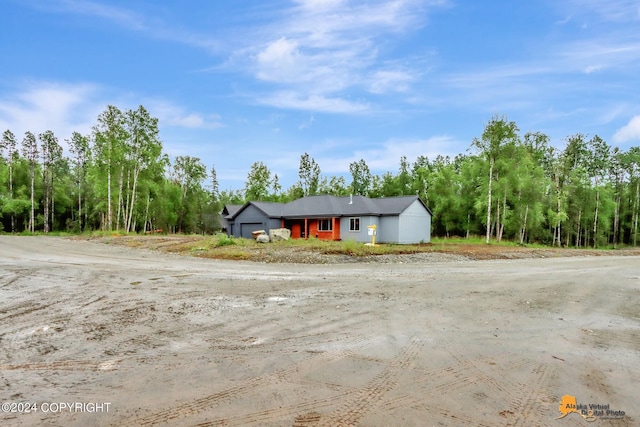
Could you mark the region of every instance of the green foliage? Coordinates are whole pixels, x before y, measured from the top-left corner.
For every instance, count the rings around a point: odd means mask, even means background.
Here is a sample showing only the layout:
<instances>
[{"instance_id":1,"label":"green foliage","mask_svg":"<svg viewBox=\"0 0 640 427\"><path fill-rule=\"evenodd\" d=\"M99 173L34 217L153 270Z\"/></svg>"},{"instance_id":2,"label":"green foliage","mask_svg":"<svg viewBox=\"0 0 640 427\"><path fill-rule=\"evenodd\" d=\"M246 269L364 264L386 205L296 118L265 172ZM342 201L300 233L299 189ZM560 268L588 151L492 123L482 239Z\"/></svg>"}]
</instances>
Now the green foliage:
<instances>
[{"instance_id":1,"label":"green foliage","mask_svg":"<svg viewBox=\"0 0 640 427\"><path fill-rule=\"evenodd\" d=\"M324 177L321 181L319 188L319 194L324 194L338 196L345 196L349 194L349 190L346 184L345 178L341 176L331 176L330 178Z\"/></svg>"},{"instance_id":2,"label":"green foliage","mask_svg":"<svg viewBox=\"0 0 640 427\"><path fill-rule=\"evenodd\" d=\"M228 237L227 235L222 233L218 233L216 237L217 237L217 240L215 244L215 247L221 247L235 245L237 244L236 240L232 237Z\"/></svg>"},{"instance_id":3,"label":"green foliage","mask_svg":"<svg viewBox=\"0 0 640 427\"><path fill-rule=\"evenodd\" d=\"M474 153L460 154L452 158L440 156L430 159L422 155L413 160L401 155L397 170L373 174L364 159L349 164L350 182L343 176L321 176L319 164L307 152L301 155L297 182L283 191L279 178L262 161L252 164L243 189L219 191L215 167L209 172L199 158L181 155L172 161L163 152L158 120L142 106L125 112L110 104L98 117L90 135L73 134L67 142L72 158L65 158L53 130L37 135L27 131L20 143L10 130L5 130L0 141L0 226L5 232L82 231L126 232L160 230L166 233L178 232L215 234L220 228L220 213L226 204L242 205L248 200L285 202L315 194L347 195L360 194L375 197L418 195L433 211L432 236L468 237L486 234L494 244L504 239L523 245L542 244L582 247L602 247L638 244L640 218L640 148L632 147L625 151L610 146L598 136L589 137L580 133L570 135L560 144L553 144L548 136L539 132L530 132L521 137L517 125L503 116L493 116L480 135L470 143ZM311 239L304 243L320 250L342 253L380 253L382 246L373 249L355 242L330 243ZM254 248L254 241L216 237L212 245L233 246L238 255L241 248Z\"/></svg>"},{"instance_id":4,"label":"green foliage","mask_svg":"<svg viewBox=\"0 0 640 427\"><path fill-rule=\"evenodd\" d=\"M299 185L302 190L303 196L316 195L318 192L320 181L320 168L316 161L305 152L300 158L299 173Z\"/></svg>"},{"instance_id":5,"label":"green foliage","mask_svg":"<svg viewBox=\"0 0 640 427\"><path fill-rule=\"evenodd\" d=\"M245 198L249 201L267 201L269 198L269 190L272 184L271 172L263 162L256 162L252 164L245 183Z\"/></svg>"},{"instance_id":6,"label":"green foliage","mask_svg":"<svg viewBox=\"0 0 640 427\"><path fill-rule=\"evenodd\" d=\"M362 159L356 162L352 162L349 167L350 172L352 176L352 181L350 188L353 194L367 196L371 190L372 176L369 168L364 159Z\"/></svg>"}]
</instances>

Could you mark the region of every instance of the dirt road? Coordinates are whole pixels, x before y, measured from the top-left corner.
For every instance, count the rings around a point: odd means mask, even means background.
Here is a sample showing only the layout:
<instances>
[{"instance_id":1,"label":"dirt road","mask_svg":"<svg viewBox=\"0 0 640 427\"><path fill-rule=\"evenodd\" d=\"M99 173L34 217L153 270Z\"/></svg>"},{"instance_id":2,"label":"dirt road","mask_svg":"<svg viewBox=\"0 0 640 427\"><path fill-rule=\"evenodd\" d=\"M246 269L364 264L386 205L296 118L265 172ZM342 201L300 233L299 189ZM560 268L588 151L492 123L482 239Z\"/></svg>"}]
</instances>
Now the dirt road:
<instances>
[{"instance_id":1,"label":"dirt road","mask_svg":"<svg viewBox=\"0 0 640 427\"><path fill-rule=\"evenodd\" d=\"M640 426L640 257L590 257L488 261L321 265L268 264L206 260L62 238L0 236L0 401L0 425L97 426L167 425L190 426L582 426L588 424L578 412L560 419L559 403L563 395L573 395L579 405L597 404L617 412L616 419L605 420L604 408L595 425ZM37 411L21 414L10 410L25 410L24 402Z\"/></svg>"}]
</instances>

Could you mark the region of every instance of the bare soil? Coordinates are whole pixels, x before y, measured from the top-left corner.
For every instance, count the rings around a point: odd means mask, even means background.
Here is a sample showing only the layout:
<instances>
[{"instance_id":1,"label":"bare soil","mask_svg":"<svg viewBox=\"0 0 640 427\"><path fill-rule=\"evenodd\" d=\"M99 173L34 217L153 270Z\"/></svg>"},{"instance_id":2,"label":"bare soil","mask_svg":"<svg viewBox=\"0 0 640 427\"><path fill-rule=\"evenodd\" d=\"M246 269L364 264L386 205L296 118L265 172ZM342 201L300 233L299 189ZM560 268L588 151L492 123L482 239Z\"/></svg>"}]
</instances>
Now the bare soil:
<instances>
[{"instance_id":1,"label":"bare soil","mask_svg":"<svg viewBox=\"0 0 640 427\"><path fill-rule=\"evenodd\" d=\"M563 395L574 395L580 405L601 404L626 413L619 419L599 419L597 425L633 426L640 424L640 257L628 251L628 256L561 256L568 253L532 252L531 256L499 256L512 259L472 260L468 254L436 252L342 262L339 255L331 264L266 263L206 259L129 246L60 238L0 236L0 402L51 404L65 402L110 403L108 413L62 412L0 413L0 426L153 426L582 426L588 423L574 412L559 420L559 403Z\"/></svg>"},{"instance_id":2,"label":"bare soil","mask_svg":"<svg viewBox=\"0 0 640 427\"><path fill-rule=\"evenodd\" d=\"M77 239L86 239L103 243L154 250L213 259L227 259L274 263L290 263L321 264L382 262L387 263L437 261L509 259L585 256L640 255L640 248L626 248L614 250L575 249L544 247L510 246L492 243L488 245L484 244L470 243L465 239L456 238L440 242L415 245L378 245L379 254L364 254L355 255L337 242L311 241L293 246L283 242L264 244L257 244L252 241L242 246L219 247L211 246L211 238L197 235L125 235L113 234L109 236L95 237L77 237ZM376 248L369 248L371 252L376 252Z\"/></svg>"}]
</instances>

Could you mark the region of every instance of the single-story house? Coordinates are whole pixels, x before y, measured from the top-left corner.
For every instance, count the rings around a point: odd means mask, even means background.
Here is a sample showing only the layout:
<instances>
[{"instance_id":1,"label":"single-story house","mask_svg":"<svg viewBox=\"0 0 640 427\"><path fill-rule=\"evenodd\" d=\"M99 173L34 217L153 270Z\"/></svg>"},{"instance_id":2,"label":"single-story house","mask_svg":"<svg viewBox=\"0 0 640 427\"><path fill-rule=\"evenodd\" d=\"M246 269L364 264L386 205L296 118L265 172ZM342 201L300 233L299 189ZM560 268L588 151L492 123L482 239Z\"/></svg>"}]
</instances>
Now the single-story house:
<instances>
[{"instance_id":1,"label":"single-story house","mask_svg":"<svg viewBox=\"0 0 640 427\"><path fill-rule=\"evenodd\" d=\"M229 224L227 218L232 216L239 210L244 206L242 205L236 205L231 204L225 205L220 215L220 226L223 231L228 232L229 230Z\"/></svg>"},{"instance_id":2,"label":"single-story house","mask_svg":"<svg viewBox=\"0 0 640 427\"><path fill-rule=\"evenodd\" d=\"M288 203L258 202L248 202L237 210L229 208L225 217L227 224L227 232L229 236L252 238L252 231L280 228L290 228L292 238L303 238L312 237L328 240L353 240L361 242L370 242L369 226L376 226L376 241L382 243L399 243L404 244L430 241L430 233L432 212L418 196L404 196L373 199L362 196L346 196L342 197L327 195L305 197Z\"/></svg>"}]
</instances>

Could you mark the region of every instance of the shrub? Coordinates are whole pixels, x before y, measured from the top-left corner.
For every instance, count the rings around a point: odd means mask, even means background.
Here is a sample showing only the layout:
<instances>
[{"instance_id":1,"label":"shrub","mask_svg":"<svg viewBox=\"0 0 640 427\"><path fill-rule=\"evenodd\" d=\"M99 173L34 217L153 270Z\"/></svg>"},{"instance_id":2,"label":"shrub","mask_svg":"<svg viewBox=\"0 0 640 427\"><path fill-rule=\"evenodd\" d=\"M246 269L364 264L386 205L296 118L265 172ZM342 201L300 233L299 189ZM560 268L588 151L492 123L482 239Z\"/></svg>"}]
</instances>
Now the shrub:
<instances>
[{"instance_id":1,"label":"shrub","mask_svg":"<svg viewBox=\"0 0 640 427\"><path fill-rule=\"evenodd\" d=\"M216 247L220 247L232 245L236 245L236 240L231 237L230 237L225 234L219 234L217 243L215 245Z\"/></svg>"}]
</instances>

